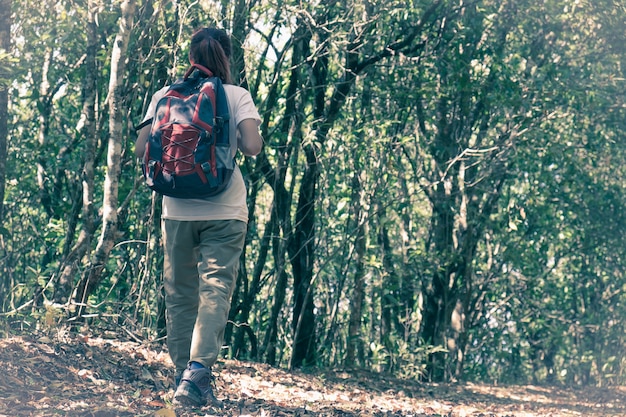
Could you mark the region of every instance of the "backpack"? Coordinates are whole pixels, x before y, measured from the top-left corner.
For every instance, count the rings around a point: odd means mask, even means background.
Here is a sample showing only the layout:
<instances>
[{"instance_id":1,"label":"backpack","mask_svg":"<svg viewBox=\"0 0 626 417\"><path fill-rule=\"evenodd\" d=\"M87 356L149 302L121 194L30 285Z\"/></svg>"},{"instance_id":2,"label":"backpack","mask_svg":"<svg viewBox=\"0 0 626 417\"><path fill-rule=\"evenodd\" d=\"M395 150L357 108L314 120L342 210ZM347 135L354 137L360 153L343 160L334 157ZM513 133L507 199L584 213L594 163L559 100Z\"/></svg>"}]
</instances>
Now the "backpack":
<instances>
[{"instance_id":1,"label":"backpack","mask_svg":"<svg viewBox=\"0 0 626 417\"><path fill-rule=\"evenodd\" d=\"M193 64L186 73L183 79L172 84L157 104L146 146L146 151L143 162L143 171L148 187L161 194L178 198L202 198L216 195L224 190L229 183L235 166L229 132L229 109L222 81L208 69L200 65Z\"/></svg>"}]
</instances>

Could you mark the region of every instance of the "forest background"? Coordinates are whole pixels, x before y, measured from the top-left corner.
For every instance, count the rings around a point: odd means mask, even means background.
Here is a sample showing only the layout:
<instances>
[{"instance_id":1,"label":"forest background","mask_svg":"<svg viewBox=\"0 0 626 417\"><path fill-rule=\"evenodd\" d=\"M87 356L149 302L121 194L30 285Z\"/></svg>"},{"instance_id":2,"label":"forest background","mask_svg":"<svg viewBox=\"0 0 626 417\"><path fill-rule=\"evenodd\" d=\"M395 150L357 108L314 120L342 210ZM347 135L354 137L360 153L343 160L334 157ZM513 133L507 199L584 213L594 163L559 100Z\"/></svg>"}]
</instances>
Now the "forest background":
<instances>
[{"instance_id":1,"label":"forest background","mask_svg":"<svg viewBox=\"0 0 626 417\"><path fill-rule=\"evenodd\" d=\"M227 29L234 40L233 75L253 95L261 114L265 148L257 158L238 158L248 184L249 230L226 335L225 356L288 368L354 367L437 381L458 379L509 383L624 384L626 380L626 242L624 69L626 62L626 5L614 0L418 0L324 1L260 0L210 1L0 0L0 307L4 333L78 324L122 332L136 340L164 339L159 212L160 200L143 185L140 166L133 154L134 133L152 93L181 74L186 64L187 40L194 28L212 24Z\"/></svg>"}]
</instances>

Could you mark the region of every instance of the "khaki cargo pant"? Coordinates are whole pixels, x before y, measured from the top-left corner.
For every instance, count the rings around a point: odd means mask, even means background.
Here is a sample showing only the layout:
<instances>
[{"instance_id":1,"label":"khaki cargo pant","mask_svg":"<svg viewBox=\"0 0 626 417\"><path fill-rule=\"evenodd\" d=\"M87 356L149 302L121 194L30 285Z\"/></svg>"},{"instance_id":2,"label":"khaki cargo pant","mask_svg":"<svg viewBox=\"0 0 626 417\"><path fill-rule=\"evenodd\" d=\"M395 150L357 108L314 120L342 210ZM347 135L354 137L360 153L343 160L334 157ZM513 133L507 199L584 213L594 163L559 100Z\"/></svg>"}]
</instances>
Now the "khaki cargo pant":
<instances>
[{"instance_id":1,"label":"khaki cargo pant","mask_svg":"<svg viewBox=\"0 0 626 417\"><path fill-rule=\"evenodd\" d=\"M221 349L230 306L230 302L235 285L239 267L239 259L243 248L247 227L246 223L238 220L192 221L180 221L164 219L162 226L165 245L164 252L164 281L167 329L167 343L170 356L178 372L185 369L189 361L196 361L210 368L216 361Z\"/></svg>"}]
</instances>

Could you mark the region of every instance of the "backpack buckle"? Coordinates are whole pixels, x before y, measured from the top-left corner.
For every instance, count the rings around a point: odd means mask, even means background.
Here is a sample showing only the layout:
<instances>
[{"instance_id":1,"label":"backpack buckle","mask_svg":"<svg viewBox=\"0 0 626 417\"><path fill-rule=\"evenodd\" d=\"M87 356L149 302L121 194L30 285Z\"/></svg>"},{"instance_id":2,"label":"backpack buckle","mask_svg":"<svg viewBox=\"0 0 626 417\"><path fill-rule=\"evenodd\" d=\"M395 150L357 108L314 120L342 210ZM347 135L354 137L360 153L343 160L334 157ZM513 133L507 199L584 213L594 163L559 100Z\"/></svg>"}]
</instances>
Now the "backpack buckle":
<instances>
[{"instance_id":1,"label":"backpack buckle","mask_svg":"<svg viewBox=\"0 0 626 417\"><path fill-rule=\"evenodd\" d=\"M149 187L150 186L154 185L154 178L156 167L157 161L153 160L149 160L147 164L146 179L146 183Z\"/></svg>"},{"instance_id":2,"label":"backpack buckle","mask_svg":"<svg viewBox=\"0 0 626 417\"><path fill-rule=\"evenodd\" d=\"M201 167L202 171L206 174L211 174L212 176L212 170L211 166L209 162L203 162L201 165Z\"/></svg>"}]
</instances>

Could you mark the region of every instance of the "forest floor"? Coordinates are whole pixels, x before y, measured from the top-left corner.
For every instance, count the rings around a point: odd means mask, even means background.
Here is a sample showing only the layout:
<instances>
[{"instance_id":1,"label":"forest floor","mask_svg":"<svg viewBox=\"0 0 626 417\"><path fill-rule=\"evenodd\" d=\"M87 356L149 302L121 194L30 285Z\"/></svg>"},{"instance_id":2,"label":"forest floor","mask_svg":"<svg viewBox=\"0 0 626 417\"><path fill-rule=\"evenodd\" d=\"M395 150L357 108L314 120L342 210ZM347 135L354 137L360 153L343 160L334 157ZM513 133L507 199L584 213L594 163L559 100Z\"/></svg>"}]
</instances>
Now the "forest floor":
<instances>
[{"instance_id":1,"label":"forest floor","mask_svg":"<svg viewBox=\"0 0 626 417\"><path fill-rule=\"evenodd\" d=\"M162 346L120 341L117 337L106 338L62 335L52 337L27 335L0 338L0 417L37 416L157 416L166 417L207 416L303 416L333 417L337 416L460 417L626 416L626 387L598 388L572 388L533 386L497 386L465 383L451 384L435 384L395 379L377 373L337 371L329 371L312 374L287 371L256 363L235 361L220 361L216 368L216 394L225 404L223 408L182 409L172 404L173 388L171 363Z\"/></svg>"}]
</instances>

